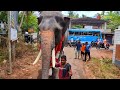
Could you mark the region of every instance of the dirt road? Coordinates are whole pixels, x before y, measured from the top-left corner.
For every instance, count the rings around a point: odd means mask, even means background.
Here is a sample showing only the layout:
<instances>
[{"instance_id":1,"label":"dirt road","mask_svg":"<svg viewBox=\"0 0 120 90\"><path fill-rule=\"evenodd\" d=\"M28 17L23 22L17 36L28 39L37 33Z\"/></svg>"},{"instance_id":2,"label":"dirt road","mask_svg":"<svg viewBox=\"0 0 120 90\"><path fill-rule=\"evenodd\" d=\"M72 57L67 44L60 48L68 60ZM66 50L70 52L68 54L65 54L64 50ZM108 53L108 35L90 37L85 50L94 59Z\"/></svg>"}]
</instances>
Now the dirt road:
<instances>
[{"instance_id":1,"label":"dirt road","mask_svg":"<svg viewBox=\"0 0 120 90\"><path fill-rule=\"evenodd\" d=\"M83 63L82 60L74 59L75 57L74 51L75 52L74 48L70 47L65 47L64 49L64 53L67 57L67 62L71 64L73 73L72 79L83 79L81 78L85 79L86 77L84 75L85 72L84 71Z\"/></svg>"},{"instance_id":2,"label":"dirt road","mask_svg":"<svg viewBox=\"0 0 120 90\"><path fill-rule=\"evenodd\" d=\"M95 78L93 74L91 72L86 66L86 63L90 63L88 62L84 62L80 59L74 59L75 57L74 51L75 53L74 48L70 47L66 47L64 48L65 54L67 57L68 62L72 65L72 69L73 73L72 79L86 79L93 78L94 79ZM108 50L104 50L104 49L97 50L96 48L92 48L91 51L91 57L94 58L112 58L112 51Z\"/></svg>"},{"instance_id":3,"label":"dirt road","mask_svg":"<svg viewBox=\"0 0 120 90\"><path fill-rule=\"evenodd\" d=\"M36 57L38 53L39 52L31 52L24 54L25 55L21 58L18 58L13 65L13 73L12 75L8 75L6 74L6 70L9 68L5 66L7 65L4 65L4 64L0 66L0 78L9 79L37 79L39 75L39 70L41 70L41 60L39 60L39 61L36 65L32 65L32 64ZM94 76L89 69L89 68L86 67L86 63L84 63L81 59L77 60L79 59L73 59L75 58L74 49L75 48L69 47L65 47L64 50L65 54L67 57L68 62L71 64L73 73L72 79L87 79L91 78L89 79L95 78ZM98 50L94 48L92 48L91 51L91 57L100 58L112 58L112 51L108 50L102 50L104 49ZM89 63L88 61L87 63Z\"/></svg>"}]
</instances>

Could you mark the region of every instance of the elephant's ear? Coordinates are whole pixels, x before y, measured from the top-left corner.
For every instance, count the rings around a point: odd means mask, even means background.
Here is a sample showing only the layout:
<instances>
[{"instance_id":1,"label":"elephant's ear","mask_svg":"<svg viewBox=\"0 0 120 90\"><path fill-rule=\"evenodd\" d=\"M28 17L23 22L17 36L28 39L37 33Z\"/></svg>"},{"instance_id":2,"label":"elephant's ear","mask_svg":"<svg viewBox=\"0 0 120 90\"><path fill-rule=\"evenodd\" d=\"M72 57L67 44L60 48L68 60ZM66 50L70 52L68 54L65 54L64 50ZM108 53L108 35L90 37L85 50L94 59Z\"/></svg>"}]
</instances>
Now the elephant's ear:
<instances>
[{"instance_id":1,"label":"elephant's ear","mask_svg":"<svg viewBox=\"0 0 120 90\"><path fill-rule=\"evenodd\" d=\"M65 29L67 30L68 27L69 29L70 19L69 17L64 17Z\"/></svg>"},{"instance_id":2,"label":"elephant's ear","mask_svg":"<svg viewBox=\"0 0 120 90\"><path fill-rule=\"evenodd\" d=\"M70 22L70 18L68 17L64 17L64 19L65 23L69 23Z\"/></svg>"},{"instance_id":3,"label":"elephant's ear","mask_svg":"<svg viewBox=\"0 0 120 90\"><path fill-rule=\"evenodd\" d=\"M66 25L66 28L69 28L70 20L70 18L68 17L64 17L64 21Z\"/></svg>"},{"instance_id":4,"label":"elephant's ear","mask_svg":"<svg viewBox=\"0 0 120 90\"><path fill-rule=\"evenodd\" d=\"M70 19L69 17L64 17L64 23L62 24L63 26L62 35L64 35L67 29L68 27L69 29Z\"/></svg>"},{"instance_id":5,"label":"elephant's ear","mask_svg":"<svg viewBox=\"0 0 120 90\"><path fill-rule=\"evenodd\" d=\"M41 16L37 18L38 20L38 26L40 24L43 18L43 16Z\"/></svg>"}]
</instances>

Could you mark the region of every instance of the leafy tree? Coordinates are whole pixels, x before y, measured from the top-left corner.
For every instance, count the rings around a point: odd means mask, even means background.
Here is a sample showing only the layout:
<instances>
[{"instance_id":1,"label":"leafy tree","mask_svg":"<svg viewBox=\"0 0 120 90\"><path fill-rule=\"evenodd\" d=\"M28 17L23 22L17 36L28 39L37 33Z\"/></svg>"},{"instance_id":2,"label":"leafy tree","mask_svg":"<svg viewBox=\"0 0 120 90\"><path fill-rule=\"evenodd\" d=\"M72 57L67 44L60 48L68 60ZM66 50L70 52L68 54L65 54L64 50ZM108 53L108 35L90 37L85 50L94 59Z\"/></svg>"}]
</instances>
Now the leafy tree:
<instances>
[{"instance_id":1,"label":"leafy tree","mask_svg":"<svg viewBox=\"0 0 120 90\"><path fill-rule=\"evenodd\" d=\"M68 16L71 18L79 18L79 14L78 14L73 11L68 11ZM73 25L72 28L81 28L81 25Z\"/></svg>"},{"instance_id":2,"label":"leafy tree","mask_svg":"<svg viewBox=\"0 0 120 90\"><path fill-rule=\"evenodd\" d=\"M77 14L73 11L68 11L68 16L71 18L79 18L79 14Z\"/></svg>"},{"instance_id":3,"label":"leafy tree","mask_svg":"<svg viewBox=\"0 0 120 90\"><path fill-rule=\"evenodd\" d=\"M75 14L77 15L74 17L79 18L79 14Z\"/></svg>"},{"instance_id":4,"label":"leafy tree","mask_svg":"<svg viewBox=\"0 0 120 90\"><path fill-rule=\"evenodd\" d=\"M86 15L82 14L82 18L88 17Z\"/></svg>"},{"instance_id":5,"label":"leafy tree","mask_svg":"<svg viewBox=\"0 0 120 90\"><path fill-rule=\"evenodd\" d=\"M72 11L68 11L69 17L73 17L74 16L74 12Z\"/></svg>"},{"instance_id":6,"label":"leafy tree","mask_svg":"<svg viewBox=\"0 0 120 90\"><path fill-rule=\"evenodd\" d=\"M108 15L104 15L102 18L102 19L107 20L109 20L109 25L108 23L107 28L112 30L113 32L117 27L118 29L118 27L120 24L120 17L119 13L113 12L111 11L106 14Z\"/></svg>"},{"instance_id":7,"label":"leafy tree","mask_svg":"<svg viewBox=\"0 0 120 90\"><path fill-rule=\"evenodd\" d=\"M105 15L105 11L102 11L102 15Z\"/></svg>"},{"instance_id":8,"label":"leafy tree","mask_svg":"<svg viewBox=\"0 0 120 90\"><path fill-rule=\"evenodd\" d=\"M23 23L21 28L23 28L21 29L26 31L30 28L34 28L34 29L37 33L38 29L37 16L35 16L32 12L31 14L30 12L26 14L23 20ZM19 16L18 23L19 21L19 24L22 17L22 13L24 12L21 12Z\"/></svg>"},{"instance_id":9,"label":"leafy tree","mask_svg":"<svg viewBox=\"0 0 120 90\"><path fill-rule=\"evenodd\" d=\"M0 20L4 22L7 22L7 11L0 11Z\"/></svg>"},{"instance_id":10,"label":"leafy tree","mask_svg":"<svg viewBox=\"0 0 120 90\"><path fill-rule=\"evenodd\" d=\"M81 25L73 25L72 28L83 28L83 26Z\"/></svg>"}]
</instances>

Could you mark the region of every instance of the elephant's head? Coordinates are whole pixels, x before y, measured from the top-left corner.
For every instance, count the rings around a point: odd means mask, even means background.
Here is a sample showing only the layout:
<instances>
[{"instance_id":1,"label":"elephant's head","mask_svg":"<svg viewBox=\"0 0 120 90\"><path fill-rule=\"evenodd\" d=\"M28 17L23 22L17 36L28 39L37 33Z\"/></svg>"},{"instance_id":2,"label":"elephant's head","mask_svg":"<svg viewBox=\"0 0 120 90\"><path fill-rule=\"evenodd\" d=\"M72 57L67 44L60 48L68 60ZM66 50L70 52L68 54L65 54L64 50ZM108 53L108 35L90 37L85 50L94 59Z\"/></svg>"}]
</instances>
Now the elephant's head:
<instances>
[{"instance_id":1,"label":"elephant's head","mask_svg":"<svg viewBox=\"0 0 120 90\"><path fill-rule=\"evenodd\" d=\"M57 44L59 44L60 40L62 36L63 35L64 35L66 30L67 30L69 23L70 19L66 17L63 17L62 13L59 11L43 11L42 10L41 15L38 19L39 27L41 34L41 49L42 55L41 53L42 61L42 79L48 79L48 75L50 63L50 59L52 54L52 50L54 49Z\"/></svg>"}]
</instances>

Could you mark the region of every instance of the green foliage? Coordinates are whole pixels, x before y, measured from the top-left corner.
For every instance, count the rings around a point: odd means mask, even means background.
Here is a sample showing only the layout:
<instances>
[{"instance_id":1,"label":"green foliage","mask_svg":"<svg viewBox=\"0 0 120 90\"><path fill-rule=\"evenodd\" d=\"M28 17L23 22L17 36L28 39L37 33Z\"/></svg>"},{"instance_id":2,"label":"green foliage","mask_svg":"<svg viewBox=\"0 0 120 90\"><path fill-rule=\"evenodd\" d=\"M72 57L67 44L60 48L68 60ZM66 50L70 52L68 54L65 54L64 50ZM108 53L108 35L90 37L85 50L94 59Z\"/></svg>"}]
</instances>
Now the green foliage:
<instances>
[{"instance_id":1,"label":"green foliage","mask_svg":"<svg viewBox=\"0 0 120 90\"><path fill-rule=\"evenodd\" d=\"M4 22L7 22L7 11L0 11L0 20Z\"/></svg>"},{"instance_id":2,"label":"green foliage","mask_svg":"<svg viewBox=\"0 0 120 90\"><path fill-rule=\"evenodd\" d=\"M69 17L74 18L79 18L79 14L77 14L73 11L68 11Z\"/></svg>"},{"instance_id":3,"label":"green foliage","mask_svg":"<svg viewBox=\"0 0 120 90\"><path fill-rule=\"evenodd\" d=\"M108 15L104 15L103 14L102 19L107 20L109 20L109 22L107 26L107 28L112 30L113 32L117 27L118 29L118 27L120 24L120 16L118 12L113 12L111 11L106 14Z\"/></svg>"},{"instance_id":4,"label":"green foliage","mask_svg":"<svg viewBox=\"0 0 120 90\"><path fill-rule=\"evenodd\" d=\"M81 25L73 25L72 28L83 28L83 26Z\"/></svg>"},{"instance_id":5,"label":"green foliage","mask_svg":"<svg viewBox=\"0 0 120 90\"><path fill-rule=\"evenodd\" d=\"M4 60L6 59L7 60L9 55L7 54L9 54L7 48L3 48L5 49L0 48L0 63Z\"/></svg>"},{"instance_id":6,"label":"green foliage","mask_svg":"<svg viewBox=\"0 0 120 90\"><path fill-rule=\"evenodd\" d=\"M117 68L113 63L112 65L112 60L107 58L101 59L93 58L91 62L92 63L88 63L90 64L88 65L91 70L95 76L96 78L103 79L115 79L120 78L119 76L120 74L119 68Z\"/></svg>"},{"instance_id":7,"label":"green foliage","mask_svg":"<svg viewBox=\"0 0 120 90\"><path fill-rule=\"evenodd\" d=\"M86 18L87 16L83 14L82 13L82 18Z\"/></svg>"},{"instance_id":8,"label":"green foliage","mask_svg":"<svg viewBox=\"0 0 120 90\"><path fill-rule=\"evenodd\" d=\"M37 33L38 29L38 25L37 16L36 17L33 13L30 13L26 14L23 20L22 27L21 26L22 30L28 30L30 28L34 28L34 29ZM18 23L20 23L22 16L23 13L20 13L18 20Z\"/></svg>"}]
</instances>

